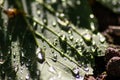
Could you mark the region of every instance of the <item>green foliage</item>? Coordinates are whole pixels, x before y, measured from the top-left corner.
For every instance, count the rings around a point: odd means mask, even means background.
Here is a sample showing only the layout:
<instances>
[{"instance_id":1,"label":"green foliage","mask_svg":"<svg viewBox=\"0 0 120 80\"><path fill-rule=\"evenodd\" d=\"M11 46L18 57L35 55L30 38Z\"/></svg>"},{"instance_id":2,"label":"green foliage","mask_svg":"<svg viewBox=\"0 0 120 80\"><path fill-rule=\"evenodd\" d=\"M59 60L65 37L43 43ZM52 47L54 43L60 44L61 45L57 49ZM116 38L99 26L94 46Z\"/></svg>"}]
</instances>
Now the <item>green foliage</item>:
<instances>
[{"instance_id":1,"label":"green foliage","mask_svg":"<svg viewBox=\"0 0 120 80\"><path fill-rule=\"evenodd\" d=\"M100 56L104 55L104 51L107 46L105 39L97 30L96 26L97 22L88 5L87 0L77 0L77 4L75 0L64 0L58 1L50 0L35 0L37 1L32 0L26 1L28 0L7 0L4 2L3 9L1 6L0 27L0 38L4 39L0 41L0 79L4 80L72 80L83 79L85 74L93 74L93 70L92 68L94 65L94 56ZM7 7L5 6L16 8L19 12L20 10L19 14L16 14L12 17L6 16L3 12Z\"/></svg>"}]
</instances>

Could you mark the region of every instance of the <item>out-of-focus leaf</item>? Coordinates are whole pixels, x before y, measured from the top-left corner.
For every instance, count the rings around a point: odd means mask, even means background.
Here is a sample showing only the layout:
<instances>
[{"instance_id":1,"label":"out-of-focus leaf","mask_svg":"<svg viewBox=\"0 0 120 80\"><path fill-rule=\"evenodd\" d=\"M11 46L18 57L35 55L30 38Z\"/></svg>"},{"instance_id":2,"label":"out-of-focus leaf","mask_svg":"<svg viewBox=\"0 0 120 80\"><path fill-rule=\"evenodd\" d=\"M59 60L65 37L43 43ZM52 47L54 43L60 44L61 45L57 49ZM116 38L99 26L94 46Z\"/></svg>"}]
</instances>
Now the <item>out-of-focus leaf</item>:
<instances>
[{"instance_id":1,"label":"out-of-focus leaf","mask_svg":"<svg viewBox=\"0 0 120 80\"><path fill-rule=\"evenodd\" d=\"M96 0L99 2L113 11L113 12L118 13L120 12L120 1L118 0Z\"/></svg>"},{"instance_id":2,"label":"out-of-focus leaf","mask_svg":"<svg viewBox=\"0 0 120 80\"><path fill-rule=\"evenodd\" d=\"M6 30L7 36L6 41L8 50L7 55L8 53L8 57L3 65L0 65L1 69L2 67L1 75L4 75L1 79L7 78L9 80L9 79L18 80L68 80L83 80L85 74L93 74L93 70L92 68L94 65L94 56L99 56L104 55L104 51L107 46L105 39L98 31L97 33L96 25L96 21L94 16L91 12L87 4L87 1L81 0L77 0L77 4L75 0L61 0L63 1L46 0L42 1L38 0L37 1L31 0L30 1L24 0L18 1L20 0L10 0L12 1L8 1L8 5L11 5L19 10L24 12L24 9L26 14L23 14L19 13L8 19L7 32ZM80 7L80 10L85 10L85 11L77 13L77 9L78 11ZM5 65L8 65L9 72L4 69L6 69ZM71 13L71 10L75 10L76 13ZM71 14L76 17L72 20ZM81 19L76 19L77 15Z\"/></svg>"}]
</instances>

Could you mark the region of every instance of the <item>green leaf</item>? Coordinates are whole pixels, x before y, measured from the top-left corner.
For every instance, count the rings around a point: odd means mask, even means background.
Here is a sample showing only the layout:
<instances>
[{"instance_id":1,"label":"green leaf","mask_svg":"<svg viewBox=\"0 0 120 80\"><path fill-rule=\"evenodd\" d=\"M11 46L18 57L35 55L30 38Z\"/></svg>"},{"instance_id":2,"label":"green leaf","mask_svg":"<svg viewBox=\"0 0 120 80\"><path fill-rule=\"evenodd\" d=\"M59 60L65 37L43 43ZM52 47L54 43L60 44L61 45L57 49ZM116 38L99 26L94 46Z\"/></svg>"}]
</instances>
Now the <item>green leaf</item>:
<instances>
[{"instance_id":1,"label":"green leaf","mask_svg":"<svg viewBox=\"0 0 120 80\"><path fill-rule=\"evenodd\" d=\"M9 0L7 5L13 5L16 9L20 10L20 13L10 18L8 18L8 23L6 31L6 41L7 51L6 53L8 57L5 59L5 63L1 64L0 65L1 69L0 73L6 76L0 77L2 79L7 78L5 79L22 80L74 80L79 79L83 80L85 74L93 74L94 58L94 56L100 56L104 55L105 48L107 47L107 44L104 37L98 32L97 33L97 28L95 27L96 21L87 4L87 1L83 2L85 1L80 0L81 2L80 4L76 4L76 2L72 0L66 1L62 0L61 2L52 0L54 1L51 2L47 1L43 1L41 2L37 0L38 1L31 0L27 2L26 0L19 1L11 0L15 2L13 3ZM82 23L78 24L74 23L74 18L73 21L69 13L71 10L77 9L78 11L78 8L82 9L88 9L88 13L87 10L80 12L79 11L80 15L77 13L73 16L82 16L80 20ZM6 64L7 66L9 71L6 71ZM21 12L25 12L27 14L22 14ZM79 20L75 19L75 21L79 22ZM6 20L6 17L2 19ZM86 15L88 16L83 16L81 15ZM86 8L84 7L87 6Z\"/></svg>"}]
</instances>

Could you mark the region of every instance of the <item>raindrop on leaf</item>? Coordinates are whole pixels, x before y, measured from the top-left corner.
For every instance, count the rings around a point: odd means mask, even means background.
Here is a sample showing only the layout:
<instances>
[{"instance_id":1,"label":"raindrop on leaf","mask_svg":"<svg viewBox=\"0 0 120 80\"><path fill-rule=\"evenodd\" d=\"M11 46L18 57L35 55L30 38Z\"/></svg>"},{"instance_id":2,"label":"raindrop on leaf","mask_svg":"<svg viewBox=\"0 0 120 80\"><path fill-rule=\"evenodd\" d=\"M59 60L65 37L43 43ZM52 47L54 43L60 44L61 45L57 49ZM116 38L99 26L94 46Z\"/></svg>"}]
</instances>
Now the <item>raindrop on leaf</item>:
<instances>
[{"instance_id":1,"label":"raindrop on leaf","mask_svg":"<svg viewBox=\"0 0 120 80\"><path fill-rule=\"evenodd\" d=\"M56 22L54 22L52 23L53 27L56 27Z\"/></svg>"},{"instance_id":2,"label":"raindrop on leaf","mask_svg":"<svg viewBox=\"0 0 120 80\"><path fill-rule=\"evenodd\" d=\"M46 20L44 17L43 22L46 26L48 22L47 23L47 19Z\"/></svg>"},{"instance_id":3,"label":"raindrop on leaf","mask_svg":"<svg viewBox=\"0 0 120 80\"><path fill-rule=\"evenodd\" d=\"M99 39L102 44L105 40L105 38L102 34L98 33Z\"/></svg>"},{"instance_id":4,"label":"raindrop on leaf","mask_svg":"<svg viewBox=\"0 0 120 80\"><path fill-rule=\"evenodd\" d=\"M55 62L57 61L57 54L54 53L52 60Z\"/></svg>"},{"instance_id":5,"label":"raindrop on leaf","mask_svg":"<svg viewBox=\"0 0 120 80\"><path fill-rule=\"evenodd\" d=\"M62 41L66 41L66 39L67 39L65 35L61 35L61 39Z\"/></svg>"},{"instance_id":6,"label":"raindrop on leaf","mask_svg":"<svg viewBox=\"0 0 120 80\"><path fill-rule=\"evenodd\" d=\"M73 40L73 36L70 36L69 38L72 42Z\"/></svg>"},{"instance_id":7,"label":"raindrop on leaf","mask_svg":"<svg viewBox=\"0 0 120 80\"><path fill-rule=\"evenodd\" d=\"M73 74L75 78L79 78L80 77L79 72L79 68L78 67L73 69Z\"/></svg>"},{"instance_id":8,"label":"raindrop on leaf","mask_svg":"<svg viewBox=\"0 0 120 80\"><path fill-rule=\"evenodd\" d=\"M36 52L37 56L39 62L42 63L45 61L45 55L44 51L40 48L37 48Z\"/></svg>"},{"instance_id":9,"label":"raindrop on leaf","mask_svg":"<svg viewBox=\"0 0 120 80\"><path fill-rule=\"evenodd\" d=\"M28 73L25 78L27 79L25 80L30 80L30 77Z\"/></svg>"},{"instance_id":10,"label":"raindrop on leaf","mask_svg":"<svg viewBox=\"0 0 120 80\"><path fill-rule=\"evenodd\" d=\"M84 41L90 42L92 40L92 36L90 34L86 33L82 35L84 36L82 37L86 40Z\"/></svg>"},{"instance_id":11,"label":"raindrop on leaf","mask_svg":"<svg viewBox=\"0 0 120 80\"><path fill-rule=\"evenodd\" d=\"M84 69L87 73L89 70L89 69L87 65L84 65Z\"/></svg>"}]
</instances>

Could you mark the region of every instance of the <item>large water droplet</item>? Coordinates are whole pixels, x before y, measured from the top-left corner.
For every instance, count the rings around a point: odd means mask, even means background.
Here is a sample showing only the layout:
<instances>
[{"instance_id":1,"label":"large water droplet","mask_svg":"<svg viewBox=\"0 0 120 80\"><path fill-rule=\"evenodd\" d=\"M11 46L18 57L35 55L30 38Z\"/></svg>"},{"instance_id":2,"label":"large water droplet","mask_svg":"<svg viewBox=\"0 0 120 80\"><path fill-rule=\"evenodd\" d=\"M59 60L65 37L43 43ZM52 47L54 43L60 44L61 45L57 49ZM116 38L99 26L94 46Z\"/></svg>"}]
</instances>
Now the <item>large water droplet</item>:
<instances>
[{"instance_id":1,"label":"large water droplet","mask_svg":"<svg viewBox=\"0 0 120 80\"><path fill-rule=\"evenodd\" d=\"M84 33L86 34L83 34L84 39L89 42L92 40L92 36L88 33Z\"/></svg>"},{"instance_id":2,"label":"large water droplet","mask_svg":"<svg viewBox=\"0 0 120 80\"><path fill-rule=\"evenodd\" d=\"M40 48L37 48L36 52L37 56L39 62L42 63L45 61L45 55L44 51Z\"/></svg>"}]
</instances>

